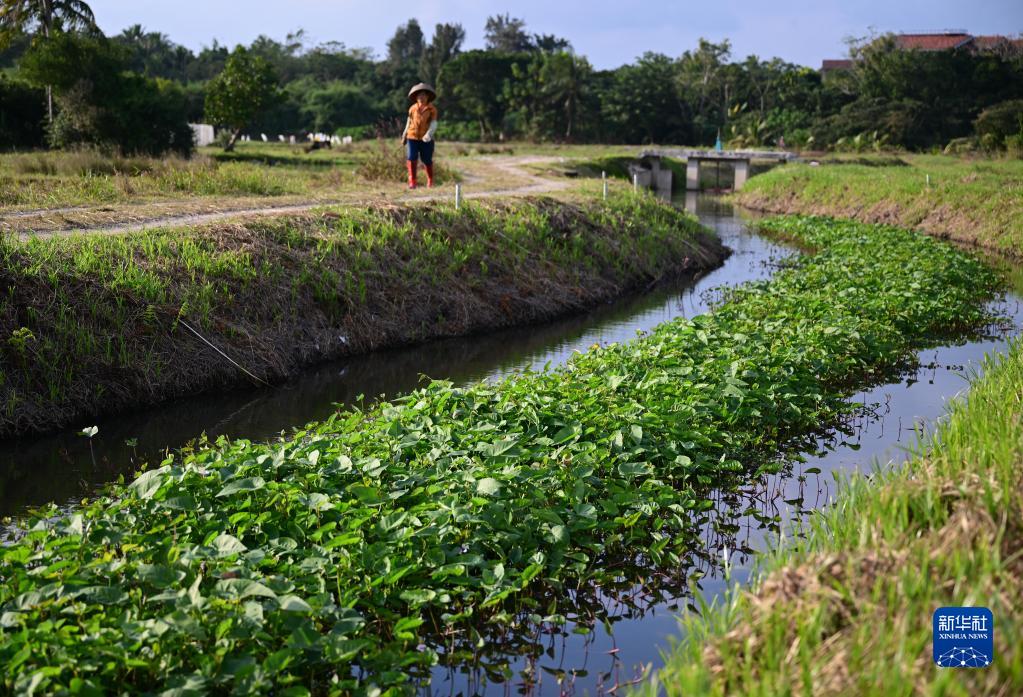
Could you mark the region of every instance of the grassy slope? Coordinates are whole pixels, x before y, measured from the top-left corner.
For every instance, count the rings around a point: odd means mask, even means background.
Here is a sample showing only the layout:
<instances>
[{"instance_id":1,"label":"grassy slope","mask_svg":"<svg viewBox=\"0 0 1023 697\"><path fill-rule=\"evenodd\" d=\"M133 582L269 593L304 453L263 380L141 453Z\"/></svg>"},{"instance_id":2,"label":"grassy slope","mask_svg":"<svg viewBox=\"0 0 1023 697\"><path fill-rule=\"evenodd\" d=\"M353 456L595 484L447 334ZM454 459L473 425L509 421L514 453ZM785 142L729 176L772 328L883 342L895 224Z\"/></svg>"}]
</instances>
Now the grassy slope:
<instances>
[{"instance_id":1,"label":"grassy slope","mask_svg":"<svg viewBox=\"0 0 1023 697\"><path fill-rule=\"evenodd\" d=\"M823 164L817 168L804 163L787 165L750 179L746 187L737 197L737 202L748 207L774 213L822 214L856 219L861 221L893 224L976 245L1018 257L1023 256L1023 161L1001 160L970 160L938 155L903 155L900 159L906 165L894 165L891 158L856 158L867 164Z\"/></svg>"},{"instance_id":2,"label":"grassy slope","mask_svg":"<svg viewBox=\"0 0 1023 697\"><path fill-rule=\"evenodd\" d=\"M78 236L0 244L0 437L70 424L75 419L246 380L244 375L190 332L191 326L261 379L273 380L316 361L387 346L543 320L600 302L664 276L692 272L717 263L724 251L687 215L644 196L621 195L604 205L561 203L545 198L505 204L471 204L458 213L449 205L333 209L317 215L287 216L191 229L175 229L106 237Z\"/></svg>"},{"instance_id":3,"label":"grassy slope","mask_svg":"<svg viewBox=\"0 0 1023 697\"><path fill-rule=\"evenodd\" d=\"M932 440L920 444L918 457L902 470L852 478L841 483L835 505L812 517L805 538L792 539L763 560L763 574L750 592L737 592L722 606L683 619L685 638L646 693L783 695L796 694L1020 694L1023 690L1023 445L1023 343L1016 342L1006 357L988 360L965 400L954 401ZM937 607L958 605L991 607L995 617L996 661L989 670L936 669L931 658L931 615Z\"/></svg>"}]
</instances>

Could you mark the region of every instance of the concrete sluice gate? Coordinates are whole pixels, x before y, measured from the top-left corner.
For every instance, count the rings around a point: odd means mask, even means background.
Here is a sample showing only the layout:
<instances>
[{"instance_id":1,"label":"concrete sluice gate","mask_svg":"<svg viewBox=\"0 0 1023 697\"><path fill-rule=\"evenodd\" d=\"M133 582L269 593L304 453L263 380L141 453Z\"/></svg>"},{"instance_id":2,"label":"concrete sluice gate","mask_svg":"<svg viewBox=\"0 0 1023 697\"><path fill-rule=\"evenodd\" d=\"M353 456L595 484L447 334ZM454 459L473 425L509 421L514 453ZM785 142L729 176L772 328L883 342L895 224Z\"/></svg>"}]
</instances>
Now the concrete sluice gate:
<instances>
[{"instance_id":1,"label":"concrete sluice gate","mask_svg":"<svg viewBox=\"0 0 1023 697\"><path fill-rule=\"evenodd\" d=\"M655 189L659 193L673 191L673 171L662 165L662 158L668 157L686 160L686 191L701 191L701 175L702 165L713 163L717 169L723 164L730 165L732 170L732 190L737 191L741 189L749 177L752 160L771 160L785 162L796 158L795 154L782 151L732 151L673 149L657 149L642 152L638 163L630 168L635 187Z\"/></svg>"}]
</instances>

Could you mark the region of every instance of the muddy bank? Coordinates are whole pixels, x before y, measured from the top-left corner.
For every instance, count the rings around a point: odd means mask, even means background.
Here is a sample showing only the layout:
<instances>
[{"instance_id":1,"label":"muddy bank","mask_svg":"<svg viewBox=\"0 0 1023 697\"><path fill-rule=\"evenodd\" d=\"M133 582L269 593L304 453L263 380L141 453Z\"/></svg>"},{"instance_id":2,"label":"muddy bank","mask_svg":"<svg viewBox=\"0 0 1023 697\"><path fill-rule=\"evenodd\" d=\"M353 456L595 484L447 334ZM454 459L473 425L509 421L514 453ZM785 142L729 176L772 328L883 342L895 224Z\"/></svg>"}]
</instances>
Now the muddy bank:
<instances>
[{"instance_id":1,"label":"muddy bank","mask_svg":"<svg viewBox=\"0 0 1023 697\"><path fill-rule=\"evenodd\" d=\"M622 196L604 204L572 204L544 198L470 205L457 214L449 205L360 208L104 238L83 237L0 244L0 438L86 424L85 420L183 396L256 382L277 382L314 363L382 348L536 322L584 309L663 278L697 273L718 264L726 252L693 218L647 197Z\"/></svg>"}]
</instances>

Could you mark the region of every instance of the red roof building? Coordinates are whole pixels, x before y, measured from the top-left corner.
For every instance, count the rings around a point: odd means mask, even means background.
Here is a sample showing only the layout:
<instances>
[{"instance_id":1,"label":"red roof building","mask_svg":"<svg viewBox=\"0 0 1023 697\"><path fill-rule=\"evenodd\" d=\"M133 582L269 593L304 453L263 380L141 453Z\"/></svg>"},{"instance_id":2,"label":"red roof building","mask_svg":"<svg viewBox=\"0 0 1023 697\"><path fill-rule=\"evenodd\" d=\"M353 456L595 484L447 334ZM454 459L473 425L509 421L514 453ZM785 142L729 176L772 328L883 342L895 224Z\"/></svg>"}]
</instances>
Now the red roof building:
<instances>
[{"instance_id":1,"label":"red roof building","mask_svg":"<svg viewBox=\"0 0 1023 697\"><path fill-rule=\"evenodd\" d=\"M899 34L895 36L896 47L905 50L940 51L951 50L966 47L973 43L975 37L965 33L936 33L932 34Z\"/></svg>"},{"instance_id":2,"label":"red roof building","mask_svg":"<svg viewBox=\"0 0 1023 697\"><path fill-rule=\"evenodd\" d=\"M948 31L932 33L901 33L894 36L896 47L903 50L912 50L930 52L956 50L961 49L973 52L992 52L1010 55L1023 55L1023 38L998 35L989 35L975 36L963 31ZM852 69L853 60L835 59L824 59L820 70L821 74Z\"/></svg>"}]
</instances>

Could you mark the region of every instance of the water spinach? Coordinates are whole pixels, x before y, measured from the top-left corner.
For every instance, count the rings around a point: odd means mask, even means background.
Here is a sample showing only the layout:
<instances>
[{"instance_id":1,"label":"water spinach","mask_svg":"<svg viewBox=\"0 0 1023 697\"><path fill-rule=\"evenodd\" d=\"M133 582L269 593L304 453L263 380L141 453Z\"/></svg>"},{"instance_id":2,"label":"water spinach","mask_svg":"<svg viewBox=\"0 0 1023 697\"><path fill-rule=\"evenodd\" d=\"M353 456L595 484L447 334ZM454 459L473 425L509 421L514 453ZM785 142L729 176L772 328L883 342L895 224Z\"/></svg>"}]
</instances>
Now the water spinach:
<instances>
[{"instance_id":1,"label":"water spinach","mask_svg":"<svg viewBox=\"0 0 1023 697\"><path fill-rule=\"evenodd\" d=\"M8 690L198 690L295 694L403 689L458 641L479 642L479 626L509 621L511 609L543 590L566 593L575 586L612 581L625 558L671 568L694 546L714 489L776 469L780 454L805 446L805 437L839 421L851 408L843 399L851 390L905 364L916 348L989 321L982 301L997 290L999 279L980 262L937 241L896 229L820 219L768 220L763 227L817 250L788 260L772 280L730 291L712 314L670 322L628 344L593 347L561 368L460 388L435 380L402 398L342 412L271 444L223 440L167 461L71 511L41 510L25 523L21 537L0 550L0 683ZM557 602L535 612L557 616Z\"/></svg>"}]
</instances>

